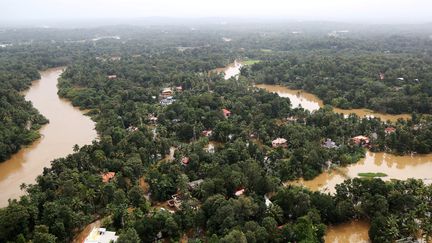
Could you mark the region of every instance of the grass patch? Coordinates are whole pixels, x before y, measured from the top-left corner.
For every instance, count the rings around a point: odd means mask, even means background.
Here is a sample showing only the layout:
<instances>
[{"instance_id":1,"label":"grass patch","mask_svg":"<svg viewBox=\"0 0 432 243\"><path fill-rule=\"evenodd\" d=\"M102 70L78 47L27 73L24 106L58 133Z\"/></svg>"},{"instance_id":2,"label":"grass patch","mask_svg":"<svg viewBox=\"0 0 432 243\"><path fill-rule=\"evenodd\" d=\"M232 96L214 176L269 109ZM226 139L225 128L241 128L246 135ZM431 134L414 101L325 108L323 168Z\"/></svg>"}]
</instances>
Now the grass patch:
<instances>
[{"instance_id":1,"label":"grass patch","mask_svg":"<svg viewBox=\"0 0 432 243\"><path fill-rule=\"evenodd\" d=\"M388 176L387 175L387 174L380 172L375 173L371 172L367 172L365 173L358 173L358 176L366 178L384 177Z\"/></svg>"},{"instance_id":2,"label":"grass patch","mask_svg":"<svg viewBox=\"0 0 432 243\"><path fill-rule=\"evenodd\" d=\"M253 59L249 60L242 61L240 62L244 65L253 65L253 64L261 62L261 60L256 60Z\"/></svg>"},{"instance_id":3,"label":"grass patch","mask_svg":"<svg viewBox=\"0 0 432 243\"><path fill-rule=\"evenodd\" d=\"M273 51L270 49L261 49L261 52L265 52L268 53Z\"/></svg>"}]
</instances>

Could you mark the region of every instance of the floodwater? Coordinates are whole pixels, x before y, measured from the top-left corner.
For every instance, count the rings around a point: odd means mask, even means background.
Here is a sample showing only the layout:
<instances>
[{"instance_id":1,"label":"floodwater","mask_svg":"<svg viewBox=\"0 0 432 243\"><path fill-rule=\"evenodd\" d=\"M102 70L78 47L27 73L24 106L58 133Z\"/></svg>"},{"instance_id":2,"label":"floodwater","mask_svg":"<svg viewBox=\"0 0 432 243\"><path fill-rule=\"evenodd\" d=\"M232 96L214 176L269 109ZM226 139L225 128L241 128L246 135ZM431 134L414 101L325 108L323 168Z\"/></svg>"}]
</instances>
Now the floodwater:
<instances>
[{"instance_id":1,"label":"floodwater","mask_svg":"<svg viewBox=\"0 0 432 243\"><path fill-rule=\"evenodd\" d=\"M381 178L384 180L396 179L405 180L409 178L423 179L426 183L432 183L432 175L430 172L432 169L432 154L428 155L415 155L397 156L386 153L377 153L367 152L365 158L354 164L344 167L338 167L323 173L312 180L306 181L301 179L293 182L287 182L287 184L300 184L312 190L331 193L335 193L335 186L350 178L358 177L358 173L372 172L376 173L381 172L388 175ZM325 243L346 243L369 242L368 231L370 226L367 222L359 221L352 221L347 223L335 226L329 226L325 238ZM277 85L269 85L261 84L255 86L264 89L270 92L276 93L280 96L289 98L293 107L302 107L310 111L314 111L323 106L323 102L315 95L299 90L293 90L283 86ZM404 114L398 115L382 114L366 109L351 109L347 110L334 108L334 112L341 113L347 115L354 113L361 117L378 117L385 121L395 121L400 118L406 119L410 118L410 115Z\"/></svg>"},{"instance_id":2,"label":"floodwater","mask_svg":"<svg viewBox=\"0 0 432 243\"><path fill-rule=\"evenodd\" d=\"M319 108L324 106L323 101L316 96L310 93L306 92L302 90L293 90L281 85L258 84L256 87L266 90L270 92L277 93L279 96L289 98L293 108L299 107L299 106L307 110L312 111L318 110ZM368 109L347 109L333 108L334 112L339 113L346 115L353 113L357 114L360 117L378 117L384 121L395 121L400 118L405 119L411 118L409 114L403 114L395 115L379 113Z\"/></svg>"},{"instance_id":3,"label":"floodwater","mask_svg":"<svg viewBox=\"0 0 432 243\"><path fill-rule=\"evenodd\" d=\"M352 221L350 222L333 226L328 226L325 237L325 242L328 243L366 243L370 242L369 240L368 231L370 226L367 222L363 221Z\"/></svg>"},{"instance_id":4,"label":"floodwater","mask_svg":"<svg viewBox=\"0 0 432 243\"><path fill-rule=\"evenodd\" d=\"M49 167L50 163L53 159L63 157L73 152L73 147L75 144L82 146L91 143L97 136L94 123L88 116L84 116L84 111L74 108L69 101L59 98L57 94L57 80L64 68L55 68L41 72L41 79L33 82L31 88L24 93L26 100L31 101L36 109L50 121L47 125L43 126L40 130L41 138L34 142L30 145L22 149L8 160L0 164L0 206L3 207L7 205L9 198L17 198L25 193L19 189L22 183L30 184L35 182L36 177L42 173L44 167Z\"/></svg>"},{"instance_id":5,"label":"floodwater","mask_svg":"<svg viewBox=\"0 0 432 243\"><path fill-rule=\"evenodd\" d=\"M365 157L358 162L344 167L338 167L325 172L313 179L308 181L300 180L289 183L300 184L312 190L320 191L324 192L335 193L335 186L343 182L345 179L358 177L358 173L373 172L381 172L388 175L380 179L387 180L393 179L406 180L410 178L421 179L426 183L432 183L432 176L431 172L432 168L432 154L424 155L410 155L398 156L382 152L377 153L367 152Z\"/></svg>"},{"instance_id":6,"label":"floodwater","mask_svg":"<svg viewBox=\"0 0 432 243\"><path fill-rule=\"evenodd\" d=\"M224 73L224 79L227 80L233 77L235 77L237 80L239 75L241 67L243 66L242 63L235 60L234 62L225 67L221 68L217 68L211 71L212 72L220 73Z\"/></svg>"}]
</instances>

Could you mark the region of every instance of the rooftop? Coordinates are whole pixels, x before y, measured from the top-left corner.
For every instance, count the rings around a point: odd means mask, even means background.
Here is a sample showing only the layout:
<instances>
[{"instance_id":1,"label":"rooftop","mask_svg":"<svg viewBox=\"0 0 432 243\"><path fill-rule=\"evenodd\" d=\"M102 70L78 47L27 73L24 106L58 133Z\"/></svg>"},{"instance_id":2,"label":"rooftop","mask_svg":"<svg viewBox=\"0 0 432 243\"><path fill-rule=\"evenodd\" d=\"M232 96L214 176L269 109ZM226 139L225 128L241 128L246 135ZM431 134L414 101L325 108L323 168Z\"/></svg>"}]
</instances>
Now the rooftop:
<instances>
[{"instance_id":1,"label":"rooftop","mask_svg":"<svg viewBox=\"0 0 432 243\"><path fill-rule=\"evenodd\" d=\"M85 240L84 243L106 243L115 242L118 238L118 236L114 235L117 233L112 231L107 231L106 228L93 228L93 229L89 235Z\"/></svg>"},{"instance_id":2,"label":"rooftop","mask_svg":"<svg viewBox=\"0 0 432 243\"><path fill-rule=\"evenodd\" d=\"M102 175L102 181L106 183L109 182L113 177L114 179L115 173L116 172L108 172L103 174Z\"/></svg>"}]
</instances>

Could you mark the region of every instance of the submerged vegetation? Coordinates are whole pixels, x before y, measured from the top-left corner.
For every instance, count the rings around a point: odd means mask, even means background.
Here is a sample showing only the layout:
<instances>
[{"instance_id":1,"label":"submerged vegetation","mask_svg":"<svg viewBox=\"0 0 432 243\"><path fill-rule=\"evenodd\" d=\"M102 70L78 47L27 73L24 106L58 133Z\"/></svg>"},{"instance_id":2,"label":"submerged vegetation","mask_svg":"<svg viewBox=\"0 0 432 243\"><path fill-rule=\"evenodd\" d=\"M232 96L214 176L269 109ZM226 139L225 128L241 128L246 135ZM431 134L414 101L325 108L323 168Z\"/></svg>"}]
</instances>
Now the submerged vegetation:
<instances>
[{"instance_id":1,"label":"submerged vegetation","mask_svg":"<svg viewBox=\"0 0 432 243\"><path fill-rule=\"evenodd\" d=\"M380 172L365 172L363 173L358 173L358 176L368 178L382 177L386 177L387 175L387 174Z\"/></svg>"},{"instance_id":2,"label":"submerged vegetation","mask_svg":"<svg viewBox=\"0 0 432 243\"><path fill-rule=\"evenodd\" d=\"M81 148L67 157L54 160L51 168L46 168L35 184L23 186L27 193L19 200L11 200L6 208L0 209L0 242L69 242L86 225L101 217L105 227L120 234L119 242L151 242L156 240L179 241L183 236L194 242L322 242L327 224L338 224L354 219L363 219L371 222L370 237L373 242L389 242L421 234L431 239L432 187L418 180L384 182L380 179L354 179L337 186L335 196L292 186L283 186L282 182L299 178L312 179L332 165L345 165L357 162L364 154L366 149L399 153L427 153L432 151L432 117L421 113L430 113L426 103L423 110L416 106L414 95L426 100L431 97L417 85L428 85L426 73L419 84L413 84L412 102L400 111L417 111L410 120L399 120L393 123L374 118L361 118L353 114L346 117L335 113L329 105L313 113L300 108L292 108L289 100L253 87L253 81L290 83L301 68L305 78L311 70L318 75L330 75L327 70L315 68L311 58L299 59L294 71L288 62L294 61L285 53L292 48L305 52L319 52L330 61L340 52L374 52L376 56L389 43L376 38L336 39L316 34L300 38L281 34L276 29L272 38L257 35L254 30L234 32L238 41L223 42L215 31L192 32L188 29L164 31L155 27L146 29L114 29L121 38L96 41L82 41L89 33L52 32L50 36L62 46L54 56L43 35L35 35L34 41L22 55L20 47L2 50L2 56L24 55L22 61L32 70L66 62L68 66L59 83L59 95L71 100L74 105L87 109L95 121L100 140ZM373 69L373 61L364 53L353 64L339 65L333 69L336 88L342 77L355 84L332 93L330 103L345 99L352 102L352 98L341 91L367 86L383 86L371 79L357 84L357 74ZM224 80L222 75L209 74L210 70L226 65L237 58L242 61L250 58L239 79ZM417 53L400 42L393 40L402 53L410 52ZM378 101L379 106L397 112L390 103ZM365 67L362 72L353 67L358 60ZM329 93L327 89L308 81L308 85ZM367 177L385 176L379 173L360 173ZM386 97L388 89L384 87L378 95ZM28 34L24 30L19 37L25 39ZM369 107L369 101L355 105ZM295 85L303 84L303 78L298 78ZM404 64L389 58L396 66ZM280 79L272 79L272 75L283 75ZM165 156L173 151L173 157ZM274 51L261 51L267 48Z\"/></svg>"}]
</instances>

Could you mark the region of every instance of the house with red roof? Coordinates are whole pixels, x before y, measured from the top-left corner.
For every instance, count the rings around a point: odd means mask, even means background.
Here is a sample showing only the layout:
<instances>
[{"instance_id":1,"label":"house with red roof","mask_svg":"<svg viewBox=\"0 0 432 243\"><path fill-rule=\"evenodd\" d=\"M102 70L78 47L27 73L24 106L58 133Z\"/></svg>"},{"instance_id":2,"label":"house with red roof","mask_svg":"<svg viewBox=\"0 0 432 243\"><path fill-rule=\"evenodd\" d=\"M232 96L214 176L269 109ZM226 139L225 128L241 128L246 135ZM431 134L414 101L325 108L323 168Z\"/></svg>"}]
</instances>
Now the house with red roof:
<instances>
[{"instance_id":1,"label":"house with red roof","mask_svg":"<svg viewBox=\"0 0 432 243\"><path fill-rule=\"evenodd\" d=\"M109 172L102 174L102 180L104 183L108 183L111 179L115 177L115 172Z\"/></svg>"},{"instance_id":2,"label":"house with red roof","mask_svg":"<svg viewBox=\"0 0 432 243\"><path fill-rule=\"evenodd\" d=\"M392 127L389 127L385 128L385 133L388 135L395 132L396 130L396 128Z\"/></svg>"},{"instance_id":3,"label":"house with red roof","mask_svg":"<svg viewBox=\"0 0 432 243\"><path fill-rule=\"evenodd\" d=\"M231 116L231 112L227 109L222 109L223 114L225 118L227 118Z\"/></svg>"},{"instance_id":4,"label":"house with red roof","mask_svg":"<svg viewBox=\"0 0 432 243\"><path fill-rule=\"evenodd\" d=\"M190 161L190 158L188 157L183 157L181 160L182 164L184 165L188 165Z\"/></svg>"}]
</instances>

